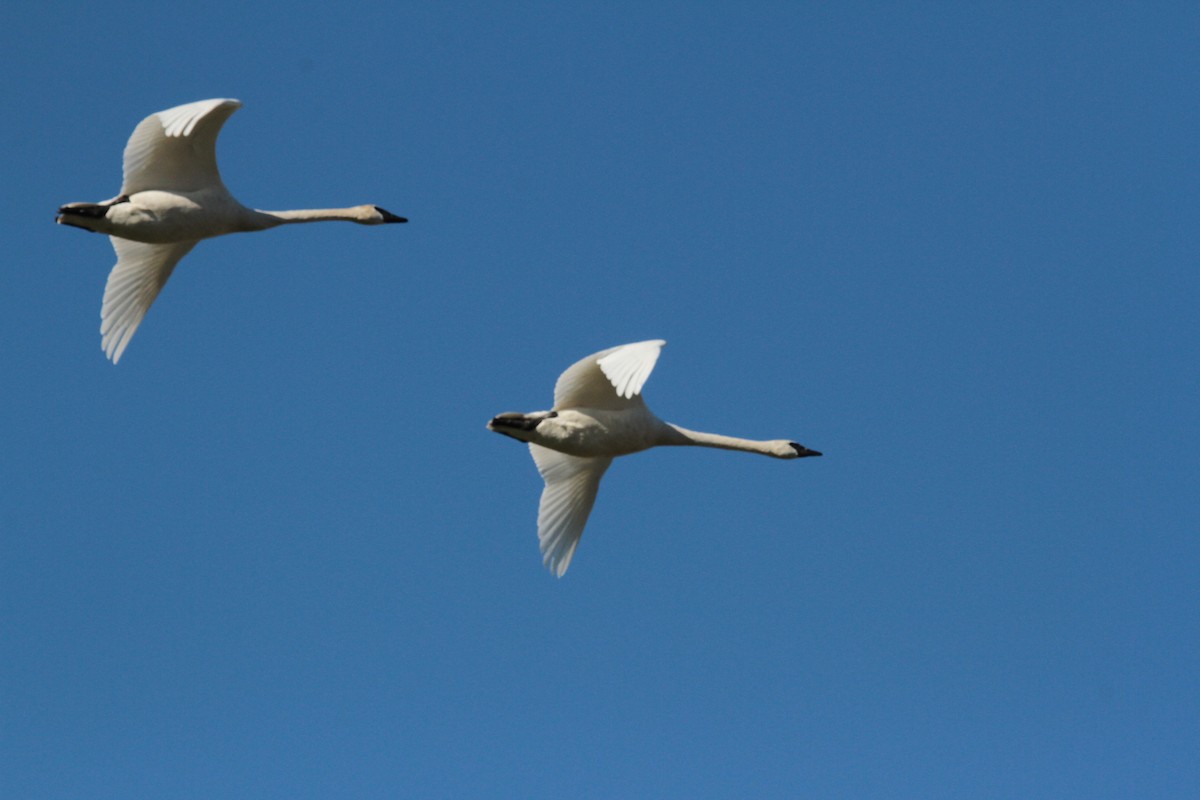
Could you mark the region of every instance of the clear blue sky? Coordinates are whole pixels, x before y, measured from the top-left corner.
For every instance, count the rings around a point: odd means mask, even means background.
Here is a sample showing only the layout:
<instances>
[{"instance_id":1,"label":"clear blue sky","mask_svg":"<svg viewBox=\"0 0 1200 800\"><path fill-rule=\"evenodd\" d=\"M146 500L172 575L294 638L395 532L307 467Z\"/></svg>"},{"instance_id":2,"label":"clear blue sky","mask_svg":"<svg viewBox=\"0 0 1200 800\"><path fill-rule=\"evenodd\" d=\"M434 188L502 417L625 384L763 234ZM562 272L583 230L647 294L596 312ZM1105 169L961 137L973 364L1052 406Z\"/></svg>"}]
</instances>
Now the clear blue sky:
<instances>
[{"instance_id":1,"label":"clear blue sky","mask_svg":"<svg viewBox=\"0 0 1200 800\"><path fill-rule=\"evenodd\" d=\"M13 798L776 797L1185 798L1200 786L1200 277L1200 52L1195 4L925 4L903 12L884 4L357 4L14 4L1 28L6 268L2 269L0 795ZM116 368L103 359L98 331L101 292L114 256L105 238L51 224L58 204L114 196L126 137L147 113L220 95L242 99L217 148L225 182L247 205L278 208L376 203L413 220L406 226L314 225L203 242L185 259ZM652 450L613 465L570 572L560 582L542 570L534 532L540 480L525 448L483 428L495 412L548 408L555 377L577 358L607 346L660 336L669 342L645 393L656 413L691 428L762 438L791 437L827 455L791 463L720 451Z\"/></svg>"}]
</instances>

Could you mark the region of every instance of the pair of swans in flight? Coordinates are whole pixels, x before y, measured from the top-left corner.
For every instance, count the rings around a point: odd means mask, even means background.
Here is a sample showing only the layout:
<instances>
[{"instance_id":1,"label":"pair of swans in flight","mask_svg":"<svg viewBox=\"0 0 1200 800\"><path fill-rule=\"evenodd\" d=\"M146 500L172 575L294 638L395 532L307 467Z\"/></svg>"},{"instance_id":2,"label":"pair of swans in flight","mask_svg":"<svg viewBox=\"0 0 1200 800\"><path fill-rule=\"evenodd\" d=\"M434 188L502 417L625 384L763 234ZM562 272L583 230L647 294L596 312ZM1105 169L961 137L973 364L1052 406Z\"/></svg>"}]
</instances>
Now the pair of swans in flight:
<instances>
[{"instance_id":1,"label":"pair of swans in flight","mask_svg":"<svg viewBox=\"0 0 1200 800\"><path fill-rule=\"evenodd\" d=\"M190 103L150 115L136 127L125 149L123 184L117 197L98 203L71 203L61 206L55 222L108 234L118 257L106 284L101 313L102 349L115 365L178 262L201 240L230 233L263 230L285 224L336 220L375 225L408 221L377 206L264 212L241 205L225 188L218 171L215 148L220 128L241 103L232 99L213 99ZM499 414L488 423L488 429L527 443L545 485L539 506L538 533L544 564L559 578L567 571L595 500L599 483L614 458L658 446L693 445L756 453L787 460L822 454L789 440L758 441L692 431L663 421L649 410L640 394L666 342L653 340L610 348L578 361L559 376L554 392L554 406L550 411Z\"/></svg>"}]
</instances>

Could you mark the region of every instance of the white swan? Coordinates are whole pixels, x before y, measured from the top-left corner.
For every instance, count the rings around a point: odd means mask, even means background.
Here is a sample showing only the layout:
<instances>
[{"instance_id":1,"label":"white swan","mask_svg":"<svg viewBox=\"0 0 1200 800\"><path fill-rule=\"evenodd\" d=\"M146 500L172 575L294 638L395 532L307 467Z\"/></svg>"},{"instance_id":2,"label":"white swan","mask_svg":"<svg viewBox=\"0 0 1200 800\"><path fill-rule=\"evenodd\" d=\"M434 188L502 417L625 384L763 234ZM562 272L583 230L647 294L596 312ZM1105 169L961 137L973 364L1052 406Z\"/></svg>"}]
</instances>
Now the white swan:
<instances>
[{"instance_id":1,"label":"white swan","mask_svg":"<svg viewBox=\"0 0 1200 800\"><path fill-rule=\"evenodd\" d=\"M552 411L499 414L488 423L488 429L527 443L545 484L538 514L538 534L544 564L559 578L567 570L593 505L601 478L614 458L657 446L694 445L757 453L787 460L822 454L789 440L758 441L691 431L658 419L648 408L639 393L658 359L664 340L650 340L607 349L576 362L557 379Z\"/></svg>"},{"instance_id":2,"label":"white swan","mask_svg":"<svg viewBox=\"0 0 1200 800\"><path fill-rule=\"evenodd\" d=\"M233 99L211 99L186 104L150 115L136 127L125 148L123 183L118 197L99 203L70 203L60 207L56 222L110 235L118 259L108 278L101 310L102 350L116 364L145 315L181 258L200 240L234 232L262 230L289 223L342 220L370 225L408 221L373 205L336 209L261 211L242 206L222 184L216 161L215 144L222 125L242 103Z\"/></svg>"}]
</instances>

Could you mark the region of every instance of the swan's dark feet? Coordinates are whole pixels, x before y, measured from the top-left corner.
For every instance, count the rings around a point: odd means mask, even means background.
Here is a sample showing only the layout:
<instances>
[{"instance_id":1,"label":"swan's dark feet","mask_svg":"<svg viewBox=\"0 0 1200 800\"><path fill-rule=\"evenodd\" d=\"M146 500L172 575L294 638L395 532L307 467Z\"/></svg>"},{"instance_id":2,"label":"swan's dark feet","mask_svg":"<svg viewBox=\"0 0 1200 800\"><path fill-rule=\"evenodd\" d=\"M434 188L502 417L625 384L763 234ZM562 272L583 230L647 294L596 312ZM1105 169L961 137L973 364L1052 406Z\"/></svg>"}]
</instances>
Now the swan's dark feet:
<instances>
[{"instance_id":1,"label":"swan's dark feet","mask_svg":"<svg viewBox=\"0 0 1200 800\"><path fill-rule=\"evenodd\" d=\"M99 219L105 217L109 208L117 204L129 202L129 196L123 194L109 201L98 203L79 202L66 204L60 207L55 218L56 222L62 224L72 224L69 217L75 217L87 219Z\"/></svg>"},{"instance_id":2,"label":"swan's dark feet","mask_svg":"<svg viewBox=\"0 0 1200 800\"><path fill-rule=\"evenodd\" d=\"M514 412L508 412L495 416L488 424L488 429L498 433L518 438L513 432L518 431L526 432L533 431L542 420L558 416L556 411L542 413L526 414Z\"/></svg>"},{"instance_id":3,"label":"swan's dark feet","mask_svg":"<svg viewBox=\"0 0 1200 800\"><path fill-rule=\"evenodd\" d=\"M60 207L56 219L57 222L62 222L63 218L69 215L87 218L103 218L106 214L110 206L105 204L85 203L72 203Z\"/></svg>"}]
</instances>

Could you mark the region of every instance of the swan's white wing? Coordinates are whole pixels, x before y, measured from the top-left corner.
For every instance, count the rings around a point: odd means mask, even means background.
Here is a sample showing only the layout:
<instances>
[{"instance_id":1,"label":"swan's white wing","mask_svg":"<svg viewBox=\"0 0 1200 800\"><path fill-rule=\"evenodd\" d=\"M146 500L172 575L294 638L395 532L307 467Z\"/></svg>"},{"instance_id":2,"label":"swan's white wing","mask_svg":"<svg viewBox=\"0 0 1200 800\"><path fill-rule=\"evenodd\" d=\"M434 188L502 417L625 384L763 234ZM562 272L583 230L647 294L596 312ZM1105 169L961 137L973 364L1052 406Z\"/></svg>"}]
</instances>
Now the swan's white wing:
<instances>
[{"instance_id":1,"label":"swan's white wing","mask_svg":"<svg viewBox=\"0 0 1200 800\"><path fill-rule=\"evenodd\" d=\"M665 340L650 340L615 347L591 355L575 363L560 376L555 387L554 410L578 407L621 409L640 404L642 399L637 397L655 365Z\"/></svg>"},{"instance_id":2,"label":"swan's white wing","mask_svg":"<svg viewBox=\"0 0 1200 800\"><path fill-rule=\"evenodd\" d=\"M118 259L107 280L101 311L102 348L114 364L118 362L128 343L180 259L195 246L195 241L164 244L148 244L110 236Z\"/></svg>"},{"instance_id":3,"label":"swan's white wing","mask_svg":"<svg viewBox=\"0 0 1200 800\"><path fill-rule=\"evenodd\" d=\"M121 194L127 195L146 190L158 190L184 192L222 185L217 165L215 148L218 134L225 121L242 103L233 99L212 99L186 104L150 115L136 127L127 144L124 153L124 177Z\"/></svg>"},{"instance_id":4,"label":"swan's white wing","mask_svg":"<svg viewBox=\"0 0 1200 800\"><path fill-rule=\"evenodd\" d=\"M530 452L545 483L540 502L538 521L538 536L545 566L559 578L568 568L594 503L601 478L613 460L607 457L589 458L573 456L530 443Z\"/></svg>"},{"instance_id":5,"label":"swan's white wing","mask_svg":"<svg viewBox=\"0 0 1200 800\"><path fill-rule=\"evenodd\" d=\"M628 399L640 393L645 382L655 366L665 341L661 340L652 340L623 346L598 359L597 363L604 374L611 382L618 395Z\"/></svg>"}]
</instances>

